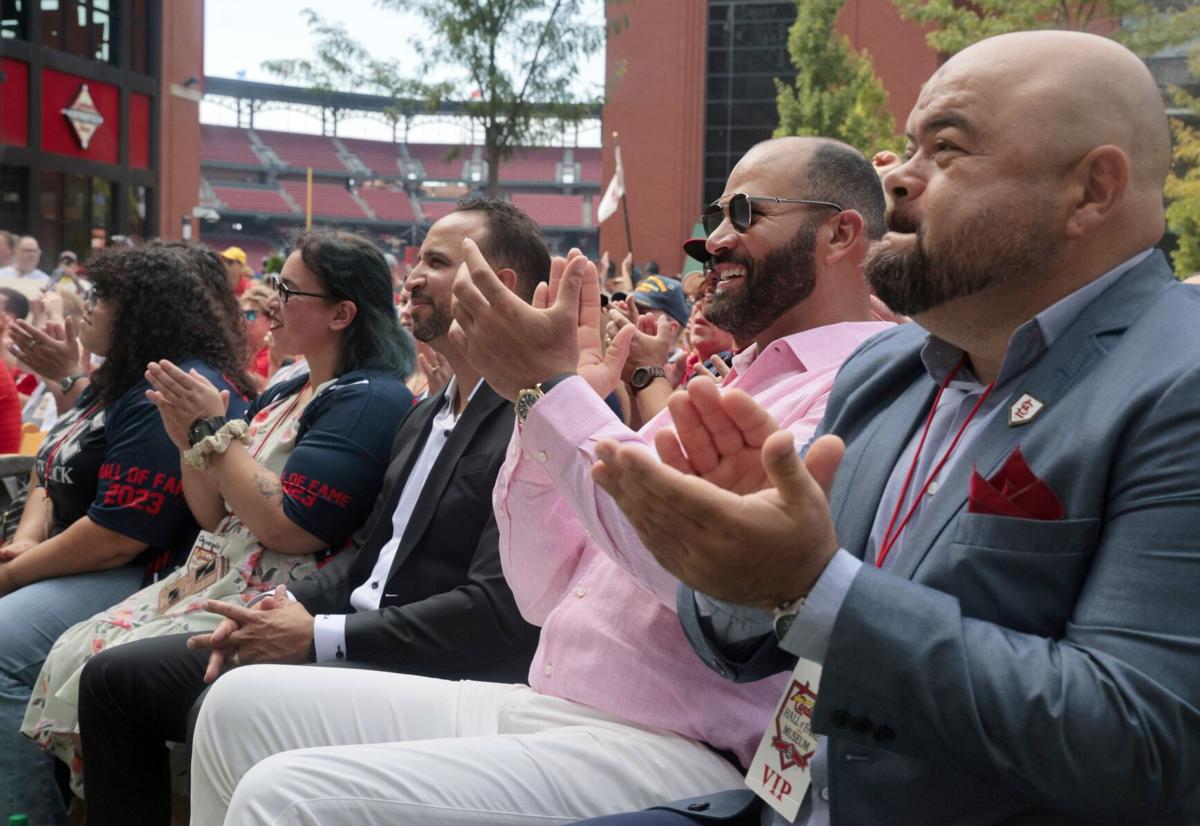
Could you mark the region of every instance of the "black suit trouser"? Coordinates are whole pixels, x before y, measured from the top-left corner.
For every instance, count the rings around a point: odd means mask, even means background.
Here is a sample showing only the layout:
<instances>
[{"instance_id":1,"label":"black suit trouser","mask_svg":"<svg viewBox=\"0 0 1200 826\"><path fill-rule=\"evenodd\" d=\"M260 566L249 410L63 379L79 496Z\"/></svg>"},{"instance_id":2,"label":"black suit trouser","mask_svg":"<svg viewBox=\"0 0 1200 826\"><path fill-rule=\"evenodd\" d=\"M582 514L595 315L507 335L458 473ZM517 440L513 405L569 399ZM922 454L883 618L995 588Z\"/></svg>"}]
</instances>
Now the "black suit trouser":
<instances>
[{"instance_id":1,"label":"black suit trouser","mask_svg":"<svg viewBox=\"0 0 1200 826\"><path fill-rule=\"evenodd\" d=\"M185 645L190 633L139 640L100 652L83 668L79 689L79 719L84 759L84 785L88 826L108 826L112 824L170 824L171 809L168 741L187 742L200 697L208 686L202 680L209 652L189 650Z\"/></svg>"}]
</instances>

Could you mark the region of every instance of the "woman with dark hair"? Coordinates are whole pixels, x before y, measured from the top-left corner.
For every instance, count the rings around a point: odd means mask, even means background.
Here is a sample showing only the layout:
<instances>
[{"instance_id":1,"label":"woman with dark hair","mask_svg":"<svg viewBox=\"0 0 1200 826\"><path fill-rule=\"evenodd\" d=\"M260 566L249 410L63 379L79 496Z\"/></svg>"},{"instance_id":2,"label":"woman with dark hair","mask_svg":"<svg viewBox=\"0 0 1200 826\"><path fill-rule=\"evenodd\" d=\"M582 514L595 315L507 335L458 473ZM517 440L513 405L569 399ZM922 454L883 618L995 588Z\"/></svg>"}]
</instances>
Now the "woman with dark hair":
<instances>
[{"instance_id":1,"label":"woman with dark hair","mask_svg":"<svg viewBox=\"0 0 1200 826\"><path fill-rule=\"evenodd\" d=\"M247 418L223 418L223 393L206 377L162 359L145 372L155 390L147 392L182 459L184 496L202 529L183 568L69 630L59 638L43 667L22 729L71 765L76 782L83 761L78 748L76 695L80 670L95 653L112 646L168 634L213 631L223 618L204 609L206 599L243 605L255 596L308 575L332 553L341 549L370 512L388 463L395 430L412 405L404 380L414 355L393 311L390 275L381 253L365 239L346 232L306 235L287 260L266 311L281 348L305 356L311 373L269 388L251 407Z\"/></svg>"},{"instance_id":2,"label":"woman with dark hair","mask_svg":"<svg viewBox=\"0 0 1200 826\"><path fill-rule=\"evenodd\" d=\"M185 258L163 249L107 249L89 261L89 275L95 285L78 328L82 346L106 358L72 409L63 415L46 437L37 456L26 505L16 533L0 555L0 715L0 816L23 811L32 822L57 823L65 816L54 780L53 761L18 734L36 675L54 640L70 625L123 598L162 574L190 548L197 530L182 493L179 458L154 405L146 398L145 364L152 359L172 358L232 396L229 413L239 416L245 407L235 385L250 386L239 354L222 333L209 292Z\"/></svg>"}]
</instances>

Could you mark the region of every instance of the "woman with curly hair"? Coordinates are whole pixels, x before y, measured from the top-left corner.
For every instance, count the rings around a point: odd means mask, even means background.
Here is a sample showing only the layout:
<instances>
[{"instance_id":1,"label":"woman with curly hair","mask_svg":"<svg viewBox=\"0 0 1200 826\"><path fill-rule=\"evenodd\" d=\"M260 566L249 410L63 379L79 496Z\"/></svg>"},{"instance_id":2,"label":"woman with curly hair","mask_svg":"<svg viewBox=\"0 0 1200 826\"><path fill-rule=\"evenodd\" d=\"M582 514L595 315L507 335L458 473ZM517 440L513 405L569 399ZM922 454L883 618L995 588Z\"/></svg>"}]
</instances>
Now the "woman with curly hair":
<instances>
[{"instance_id":1,"label":"woman with curly hair","mask_svg":"<svg viewBox=\"0 0 1200 826\"><path fill-rule=\"evenodd\" d=\"M77 789L82 759L78 746L77 687L81 669L100 650L146 638L214 630L223 618L204 609L207 599L243 605L259 594L309 575L331 552L341 549L369 513L382 482L396 429L412 405L404 379L412 364L414 351L393 310L389 271L381 253L367 240L349 233L323 233L304 237L286 262L267 309L273 333L283 350L305 356L311 373L269 388L250 409L247 419L223 418L224 396L208 377L165 360L150 365L146 374L155 389L148 393L182 459L184 496L202 529L183 568L69 630L58 639L41 672L22 730L71 765ZM122 820L98 801L87 810L91 822Z\"/></svg>"},{"instance_id":2,"label":"woman with curly hair","mask_svg":"<svg viewBox=\"0 0 1200 826\"><path fill-rule=\"evenodd\" d=\"M53 761L17 733L37 674L54 640L70 625L133 593L145 582L161 575L190 548L197 529L183 496L179 457L153 403L146 396L145 364L167 357L206 377L232 398L229 413L239 415L246 407L236 390L249 386L240 353L220 327L220 317L207 289L186 257L164 249L121 249L104 250L88 263L95 286L79 326L79 340L89 351L107 357L75 404L47 435L37 456L26 506L13 539L0 552L0 659L0 816L24 811L34 823L62 822L61 798L54 783Z\"/></svg>"}]
</instances>

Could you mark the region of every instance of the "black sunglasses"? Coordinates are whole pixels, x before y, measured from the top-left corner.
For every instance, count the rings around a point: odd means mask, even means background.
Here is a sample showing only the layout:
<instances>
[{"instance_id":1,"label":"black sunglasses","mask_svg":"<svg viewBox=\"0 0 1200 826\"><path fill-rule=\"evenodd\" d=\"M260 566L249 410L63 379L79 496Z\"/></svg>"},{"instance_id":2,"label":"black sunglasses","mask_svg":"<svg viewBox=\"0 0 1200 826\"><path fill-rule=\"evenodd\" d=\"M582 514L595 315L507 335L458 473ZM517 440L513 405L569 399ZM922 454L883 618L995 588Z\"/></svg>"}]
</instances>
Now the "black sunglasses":
<instances>
[{"instance_id":1,"label":"black sunglasses","mask_svg":"<svg viewBox=\"0 0 1200 826\"><path fill-rule=\"evenodd\" d=\"M754 196L738 193L730 197L729 201L724 206L717 201L705 207L701 214L701 221L707 234L711 235L727 217L734 229L740 233L746 232L754 220L753 202L761 202L795 204L829 207L841 212L844 208L835 203L824 201L783 198L772 196Z\"/></svg>"},{"instance_id":2,"label":"black sunglasses","mask_svg":"<svg viewBox=\"0 0 1200 826\"><path fill-rule=\"evenodd\" d=\"M270 275L267 280L267 285L278 293L283 304L287 304L291 296L302 296L315 297L330 300L335 300L333 296L327 294L301 291L290 287L283 283L278 275Z\"/></svg>"}]
</instances>

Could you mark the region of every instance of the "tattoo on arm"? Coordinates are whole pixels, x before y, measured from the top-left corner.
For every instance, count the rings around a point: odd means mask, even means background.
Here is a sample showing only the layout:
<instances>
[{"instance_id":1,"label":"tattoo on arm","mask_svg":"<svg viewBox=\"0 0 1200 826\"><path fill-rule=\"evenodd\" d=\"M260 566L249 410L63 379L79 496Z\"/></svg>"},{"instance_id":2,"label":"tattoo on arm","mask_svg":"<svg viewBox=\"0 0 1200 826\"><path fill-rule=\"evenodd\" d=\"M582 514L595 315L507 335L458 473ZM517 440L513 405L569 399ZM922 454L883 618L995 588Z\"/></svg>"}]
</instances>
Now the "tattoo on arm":
<instances>
[{"instance_id":1,"label":"tattoo on arm","mask_svg":"<svg viewBox=\"0 0 1200 826\"><path fill-rule=\"evenodd\" d=\"M278 478L256 474L253 477L253 482L259 493L265 498L269 499L277 496L281 496L282 492L282 486Z\"/></svg>"}]
</instances>

